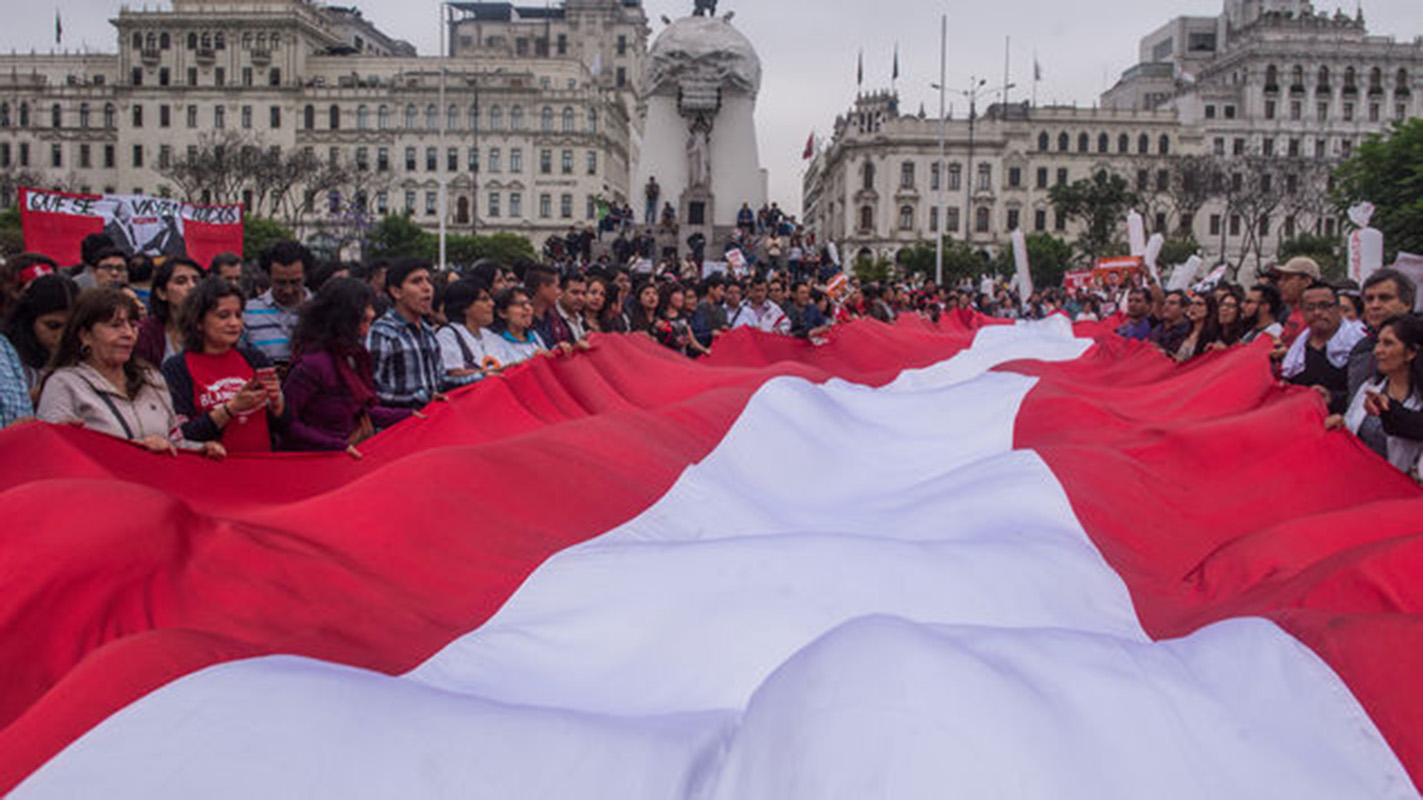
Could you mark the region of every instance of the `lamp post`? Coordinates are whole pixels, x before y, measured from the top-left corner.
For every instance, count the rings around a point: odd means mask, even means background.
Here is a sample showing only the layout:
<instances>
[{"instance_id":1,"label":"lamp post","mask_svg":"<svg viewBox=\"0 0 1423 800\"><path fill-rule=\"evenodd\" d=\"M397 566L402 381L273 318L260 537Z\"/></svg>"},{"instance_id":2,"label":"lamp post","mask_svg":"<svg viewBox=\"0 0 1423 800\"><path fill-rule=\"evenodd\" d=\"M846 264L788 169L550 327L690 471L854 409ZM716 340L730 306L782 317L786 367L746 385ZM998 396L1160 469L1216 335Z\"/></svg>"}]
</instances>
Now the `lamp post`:
<instances>
[{"instance_id":1,"label":"lamp post","mask_svg":"<svg viewBox=\"0 0 1423 800\"><path fill-rule=\"evenodd\" d=\"M449 2L441 2L439 7L441 17L440 52L439 59L440 69L437 112L440 119L438 135L438 152L437 159L446 155L445 139L448 125L448 111L445 100L446 86L446 61L449 56L448 48L450 11ZM443 270L447 262L447 219L448 213L447 170L441 170L439 174L438 189L438 268Z\"/></svg>"}]
</instances>

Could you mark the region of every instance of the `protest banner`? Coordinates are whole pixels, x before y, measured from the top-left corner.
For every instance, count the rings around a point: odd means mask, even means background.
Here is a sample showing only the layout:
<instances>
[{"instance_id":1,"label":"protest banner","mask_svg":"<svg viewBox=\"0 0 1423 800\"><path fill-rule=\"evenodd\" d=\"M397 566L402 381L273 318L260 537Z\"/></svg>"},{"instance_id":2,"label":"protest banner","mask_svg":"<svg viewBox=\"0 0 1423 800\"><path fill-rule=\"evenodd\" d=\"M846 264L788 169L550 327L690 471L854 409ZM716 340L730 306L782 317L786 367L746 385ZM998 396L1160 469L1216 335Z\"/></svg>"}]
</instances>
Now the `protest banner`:
<instances>
[{"instance_id":1,"label":"protest banner","mask_svg":"<svg viewBox=\"0 0 1423 800\"><path fill-rule=\"evenodd\" d=\"M243 212L240 206L210 206L190 204L171 199L131 195L101 195L79 194L23 188L20 192L21 224L26 250L45 254L63 265L79 264L81 243L85 236L94 233L106 233L117 248L128 255L143 254L153 257L187 255L205 266L221 252L243 253Z\"/></svg>"}]
</instances>

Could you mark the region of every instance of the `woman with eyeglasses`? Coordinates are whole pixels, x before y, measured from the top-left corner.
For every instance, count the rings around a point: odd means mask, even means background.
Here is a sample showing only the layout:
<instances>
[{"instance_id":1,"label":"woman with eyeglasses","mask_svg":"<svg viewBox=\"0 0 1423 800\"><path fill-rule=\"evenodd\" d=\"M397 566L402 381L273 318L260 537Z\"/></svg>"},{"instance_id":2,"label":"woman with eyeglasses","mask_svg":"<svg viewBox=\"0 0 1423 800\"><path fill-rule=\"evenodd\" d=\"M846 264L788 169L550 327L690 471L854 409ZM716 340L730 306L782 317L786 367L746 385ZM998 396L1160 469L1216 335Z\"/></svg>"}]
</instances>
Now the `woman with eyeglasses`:
<instances>
[{"instance_id":1,"label":"woman with eyeglasses","mask_svg":"<svg viewBox=\"0 0 1423 800\"><path fill-rule=\"evenodd\" d=\"M538 354L547 352L547 348L537 332L533 330L533 305L527 292L522 286L509 286L499 291L494 298L494 320L490 328L500 339L493 343L499 346L498 360L502 366L507 367L527 360Z\"/></svg>"},{"instance_id":2,"label":"woman with eyeglasses","mask_svg":"<svg viewBox=\"0 0 1423 800\"><path fill-rule=\"evenodd\" d=\"M1218 295L1217 320L1220 338L1217 344L1221 346L1229 346L1239 343L1247 328L1247 324L1242 309L1244 301L1244 294L1238 286L1226 286ZM1218 349L1215 345L1211 349Z\"/></svg>"},{"instance_id":3,"label":"woman with eyeglasses","mask_svg":"<svg viewBox=\"0 0 1423 800\"><path fill-rule=\"evenodd\" d=\"M133 358L140 310L136 301L115 288L91 289L79 297L60 339L51 368L43 382L37 414L40 419L53 423L80 424L89 429L126 439L152 452L174 454L178 448L198 450L211 459L222 459L227 452L219 442L194 443L178 434L181 421L172 405L168 388L162 376L152 366Z\"/></svg>"},{"instance_id":4,"label":"woman with eyeglasses","mask_svg":"<svg viewBox=\"0 0 1423 800\"><path fill-rule=\"evenodd\" d=\"M1390 318L1381 325L1374 349L1377 371L1373 378L1361 386L1351 399L1347 412L1343 415L1333 415L1326 420L1326 428L1333 429L1344 427L1357 435L1361 441L1397 468L1418 478L1420 457L1423 453L1423 441L1390 434L1390 418L1405 412L1417 412L1423 408L1423 365L1418 357L1423 345L1423 320L1413 314Z\"/></svg>"},{"instance_id":5,"label":"woman with eyeglasses","mask_svg":"<svg viewBox=\"0 0 1423 800\"><path fill-rule=\"evenodd\" d=\"M1183 363L1202 354L1220 338L1218 318L1218 312L1214 295L1208 292L1189 292L1185 316L1190 326L1185 338L1173 355L1177 363Z\"/></svg>"}]
</instances>

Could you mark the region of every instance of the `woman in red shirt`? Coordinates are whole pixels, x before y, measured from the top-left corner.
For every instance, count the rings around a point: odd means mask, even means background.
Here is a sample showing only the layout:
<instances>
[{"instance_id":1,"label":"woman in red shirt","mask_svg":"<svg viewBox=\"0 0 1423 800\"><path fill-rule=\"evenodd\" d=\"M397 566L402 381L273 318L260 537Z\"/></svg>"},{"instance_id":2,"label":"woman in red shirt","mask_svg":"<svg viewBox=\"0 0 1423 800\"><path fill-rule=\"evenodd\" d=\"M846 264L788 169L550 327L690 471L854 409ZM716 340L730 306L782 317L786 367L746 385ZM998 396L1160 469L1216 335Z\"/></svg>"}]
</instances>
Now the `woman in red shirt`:
<instances>
[{"instance_id":1,"label":"woman in red shirt","mask_svg":"<svg viewBox=\"0 0 1423 800\"><path fill-rule=\"evenodd\" d=\"M273 451L273 434L284 426L285 402L277 375L270 360L259 351L238 346L243 330L243 295L237 287L219 278L207 278L189 293L180 312L180 328L184 353L166 359L162 368L177 413L183 420L183 437L194 442L220 441L230 454Z\"/></svg>"}]
</instances>

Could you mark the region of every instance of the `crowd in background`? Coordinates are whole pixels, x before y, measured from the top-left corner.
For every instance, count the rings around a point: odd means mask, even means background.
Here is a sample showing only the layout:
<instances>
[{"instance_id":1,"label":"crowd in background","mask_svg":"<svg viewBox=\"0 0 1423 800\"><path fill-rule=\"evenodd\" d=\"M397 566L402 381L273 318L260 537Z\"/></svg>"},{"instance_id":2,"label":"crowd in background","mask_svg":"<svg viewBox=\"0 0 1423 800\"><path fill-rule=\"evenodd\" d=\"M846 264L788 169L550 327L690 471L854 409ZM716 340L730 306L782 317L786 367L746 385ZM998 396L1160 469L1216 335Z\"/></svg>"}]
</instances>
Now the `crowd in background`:
<instances>
[{"instance_id":1,"label":"crowd in background","mask_svg":"<svg viewBox=\"0 0 1423 800\"><path fill-rule=\"evenodd\" d=\"M488 378L533 357L560 357L586 347L592 334L641 335L690 358L707 356L724 333L742 327L821 342L835 326L864 317L888 323L912 313L934 319L957 308L1010 320L1063 314L1074 320L1107 322L1123 337L1146 342L1178 362L1266 339L1278 378L1317 391L1330 408L1329 426L1347 428L1396 467L1417 476L1423 448L1423 367L1418 361L1423 325L1413 314L1416 289L1409 277L1386 268L1358 287L1323 282L1318 263L1302 257L1277 265L1247 290L1228 284L1171 292L1138 275L1108 286L1045 290L1022 299L1012 288L985 280L981 285L938 286L931 280L862 282L821 261L821 251L750 248L744 270L707 274L697 260L593 260L565 251L541 262L477 263L466 269L440 270L413 258L366 264L320 263L298 242L279 242L252 265L228 253L205 265L187 258L128 257L97 233L84 240L80 266L64 270L42 255L25 253L0 267L0 426L32 417L120 436L155 452L195 451L217 460L235 452L343 451L359 459L364 440L444 399L447 392ZM744 237L768 235L755 214L747 220Z\"/></svg>"}]
</instances>

